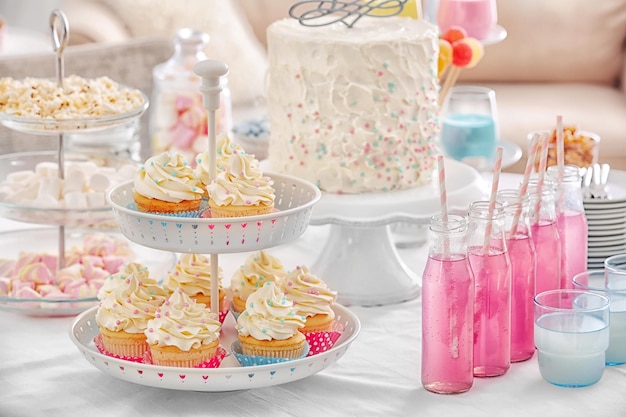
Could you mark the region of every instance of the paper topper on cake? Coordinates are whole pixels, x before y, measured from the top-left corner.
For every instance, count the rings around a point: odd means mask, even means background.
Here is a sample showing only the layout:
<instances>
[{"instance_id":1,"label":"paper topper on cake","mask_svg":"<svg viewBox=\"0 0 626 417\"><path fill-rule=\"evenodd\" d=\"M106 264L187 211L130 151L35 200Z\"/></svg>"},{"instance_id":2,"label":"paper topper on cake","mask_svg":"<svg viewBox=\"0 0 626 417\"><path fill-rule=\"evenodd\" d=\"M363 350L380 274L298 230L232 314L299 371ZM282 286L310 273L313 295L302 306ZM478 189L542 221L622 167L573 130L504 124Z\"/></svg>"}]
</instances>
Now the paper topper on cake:
<instances>
[{"instance_id":1,"label":"paper topper on cake","mask_svg":"<svg viewBox=\"0 0 626 417\"><path fill-rule=\"evenodd\" d=\"M339 22L343 23L350 28L363 16L381 17L387 17L400 14L408 0L350 0L346 1L328 0L306 0L295 3L288 12L291 17L299 20L300 24L307 26L324 26Z\"/></svg>"}]
</instances>

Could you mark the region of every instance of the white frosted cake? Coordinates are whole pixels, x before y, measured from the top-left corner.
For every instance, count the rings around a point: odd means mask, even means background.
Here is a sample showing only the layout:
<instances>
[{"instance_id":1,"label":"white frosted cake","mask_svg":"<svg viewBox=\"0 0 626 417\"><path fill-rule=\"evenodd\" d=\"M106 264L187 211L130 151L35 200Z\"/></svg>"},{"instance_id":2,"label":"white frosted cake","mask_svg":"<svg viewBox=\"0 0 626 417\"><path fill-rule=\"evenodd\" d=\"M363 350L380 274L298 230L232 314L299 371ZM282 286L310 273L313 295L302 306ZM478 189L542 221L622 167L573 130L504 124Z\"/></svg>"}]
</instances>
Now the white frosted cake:
<instances>
[{"instance_id":1,"label":"white frosted cake","mask_svg":"<svg viewBox=\"0 0 626 417\"><path fill-rule=\"evenodd\" d=\"M438 29L427 21L401 17L360 19L352 29L341 23L318 27L302 26L297 19L282 19L270 25L267 32L269 67L268 107L271 133L268 152L269 161L272 171L293 175L310 181L326 192L347 193L382 192L416 187L430 181L438 150L439 119L437 66L438 44Z\"/></svg>"}]
</instances>

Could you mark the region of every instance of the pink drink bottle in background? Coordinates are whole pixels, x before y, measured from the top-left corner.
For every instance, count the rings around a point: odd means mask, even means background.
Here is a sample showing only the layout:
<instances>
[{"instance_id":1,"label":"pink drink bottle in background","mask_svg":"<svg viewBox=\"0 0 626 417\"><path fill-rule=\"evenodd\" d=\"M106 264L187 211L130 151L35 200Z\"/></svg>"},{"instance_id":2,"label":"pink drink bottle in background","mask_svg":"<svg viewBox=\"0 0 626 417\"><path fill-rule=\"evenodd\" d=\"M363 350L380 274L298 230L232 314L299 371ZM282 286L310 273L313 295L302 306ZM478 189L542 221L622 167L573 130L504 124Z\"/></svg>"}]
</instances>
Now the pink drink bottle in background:
<instances>
[{"instance_id":1,"label":"pink drink bottle in background","mask_svg":"<svg viewBox=\"0 0 626 417\"><path fill-rule=\"evenodd\" d=\"M468 251L470 264L474 277L475 300L474 305L474 377L490 377L504 375L510 367L511 326L511 263L506 245L503 227L503 207L499 202L491 215L488 210L489 202L481 201L472 203L469 210ZM489 236L487 246L485 236Z\"/></svg>"},{"instance_id":2,"label":"pink drink bottle in background","mask_svg":"<svg viewBox=\"0 0 626 417\"><path fill-rule=\"evenodd\" d=\"M433 216L429 230L429 255L422 278L422 346L421 377L422 383L426 390L436 393L447 394L460 393L469 390L473 384L473 302L474 288L473 276L468 262L466 242L467 222L463 216L448 215L448 221L443 221L441 216Z\"/></svg>"},{"instance_id":3,"label":"pink drink bottle in background","mask_svg":"<svg viewBox=\"0 0 626 417\"><path fill-rule=\"evenodd\" d=\"M504 221L507 247L511 264L511 275L512 279L511 288L512 295L511 306L511 362L518 362L530 359L534 354L535 349L534 340L534 306L533 299L535 292L536 259L535 250L530 234L530 227L528 219L529 198L525 197L520 204L518 197L520 193L516 190L500 190L497 195L497 200L503 204L505 214ZM512 225L517 220L517 226Z\"/></svg>"},{"instance_id":4,"label":"pink drink bottle in background","mask_svg":"<svg viewBox=\"0 0 626 417\"><path fill-rule=\"evenodd\" d=\"M442 33L454 26L459 26L464 28L469 36L481 40L488 38L497 23L498 18L496 0L439 0L439 6L437 18L438 24Z\"/></svg>"},{"instance_id":5,"label":"pink drink bottle in background","mask_svg":"<svg viewBox=\"0 0 626 417\"><path fill-rule=\"evenodd\" d=\"M537 194L537 181L531 180L528 187L531 233L536 255L536 268L535 295L545 291L559 289L561 285L561 244L556 221L555 190L552 181L546 181L541 189L541 195Z\"/></svg>"},{"instance_id":6,"label":"pink drink bottle in background","mask_svg":"<svg viewBox=\"0 0 626 417\"><path fill-rule=\"evenodd\" d=\"M557 227L561 244L561 265L560 288L573 288L573 277L578 274L587 270L588 242L588 228L587 221L584 211L581 181L578 167L571 165L565 165L562 178L559 178L558 166L549 167L547 173L552 182L557 184L556 201L556 211Z\"/></svg>"}]
</instances>

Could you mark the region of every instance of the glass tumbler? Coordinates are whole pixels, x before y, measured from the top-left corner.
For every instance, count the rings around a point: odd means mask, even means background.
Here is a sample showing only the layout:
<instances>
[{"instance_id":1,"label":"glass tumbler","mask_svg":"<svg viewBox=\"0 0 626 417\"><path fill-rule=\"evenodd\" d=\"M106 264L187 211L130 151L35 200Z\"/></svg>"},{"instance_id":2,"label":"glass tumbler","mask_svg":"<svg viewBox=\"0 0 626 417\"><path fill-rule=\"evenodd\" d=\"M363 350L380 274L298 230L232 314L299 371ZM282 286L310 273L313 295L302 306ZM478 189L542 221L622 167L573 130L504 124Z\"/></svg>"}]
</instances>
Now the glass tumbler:
<instances>
[{"instance_id":1,"label":"glass tumbler","mask_svg":"<svg viewBox=\"0 0 626 417\"><path fill-rule=\"evenodd\" d=\"M605 361L608 366L621 365L626 363L626 289L619 290L612 289L611 280L605 280L605 274L603 270L596 270L594 271L585 271L574 276L572 281L575 288L590 291L604 295L609 298L610 302L609 309L609 345L605 354Z\"/></svg>"},{"instance_id":2,"label":"glass tumbler","mask_svg":"<svg viewBox=\"0 0 626 417\"><path fill-rule=\"evenodd\" d=\"M441 134L441 141L446 154L453 159L464 162L480 171L485 171L491 169L495 161L496 148L499 136L497 122L497 112L495 91L488 88L476 86L456 86L451 89L450 93L443 106L443 118Z\"/></svg>"},{"instance_id":3,"label":"glass tumbler","mask_svg":"<svg viewBox=\"0 0 626 417\"><path fill-rule=\"evenodd\" d=\"M605 352L609 345L609 300L606 296L592 292L572 289L558 289L540 293L535 298L535 343L537 348L539 369L542 376L549 383L563 387L583 387L595 384L601 379L605 368Z\"/></svg>"},{"instance_id":4,"label":"glass tumbler","mask_svg":"<svg viewBox=\"0 0 626 417\"><path fill-rule=\"evenodd\" d=\"M465 217L450 214L447 221L438 216L432 217L429 229L429 255L423 275L422 294L422 356L421 381L426 390L436 393L449 394L465 392L473 386L473 311L474 285L472 272L468 263L466 242L467 222Z\"/></svg>"}]
</instances>

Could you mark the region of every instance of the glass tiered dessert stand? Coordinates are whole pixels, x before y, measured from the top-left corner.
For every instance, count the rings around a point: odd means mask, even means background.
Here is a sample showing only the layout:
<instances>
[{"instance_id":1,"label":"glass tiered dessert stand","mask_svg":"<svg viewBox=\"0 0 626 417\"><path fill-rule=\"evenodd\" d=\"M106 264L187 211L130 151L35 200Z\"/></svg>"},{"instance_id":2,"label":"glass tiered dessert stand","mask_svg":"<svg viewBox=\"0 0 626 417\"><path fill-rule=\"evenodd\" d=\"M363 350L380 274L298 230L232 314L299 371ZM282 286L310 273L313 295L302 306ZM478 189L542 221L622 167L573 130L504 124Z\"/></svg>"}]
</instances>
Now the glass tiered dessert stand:
<instances>
[{"instance_id":1,"label":"glass tiered dessert stand","mask_svg":"<svg viewBox=\"0 0 626 417\"><path fill-rule=\"evenodd\" d=\"M253 251L289 243L302 235L308 226L313 208L322 194L314 185L294 177L265 172L274 182L276 211L268 214L236 218L180 217L138 212L133 204L133 182L121 184L111 190L108 197L120 230L131 241L150 248L181 253L210 254L211 277L218 277L219 255ZM113 376L142 385L173 389L217 392L270 386L305 378L322 370L342 356L361 330L359 320L350 310L338 304L332 307L344 331L331 349L304 358L267 365L240 366L233 354L228 354L218 368L189 368L167 367L127 361L104 355L94 346L93 339L99 333L95 320L95 307L77 317L69 335L90 364ZM203 102L208 112L208 145L210 178L216 177L216 132L215 113L219 107L220 79L227 74L227 66L220 61L206 60L198 63L194 69L202 79ZM220 344L228 349L237 338L233 316L226 315L220 337ZM218 305L219 280L213 279L211 283L211 305Z\"/></svg>"},{"instance_id":2,"label":"glass tiered dessert stand","mask_svg":"<svg viewBox=\"0 0 626 417\"><path fill-rule=\"evenodd\" d=\"M0 216L11 220L42 226L37 228L0 233L0 248L4 259L17 259L22 252L45 252L57 250L57 269L65 267L66 247L80 246L84 237L99 230L92 226L107 224L114 219L111 208L107 206L95 208L62 208L26 205L2 202L0 206ZM0 112L0 123L8 128L35 135L54 135L58 137L58 151L30 152L0 156L2 179L12 172L32 169L42 162L55 162L60 180L64 177L66 162L92 162L99 166L116 168L133 162L107 155L65 154L64 139L66 134L96 132L128 123L140 117L148 107L148 98L144 95L143 105L127 112L104 117L69 119L35 118ZM0 309L33 316L68 316L75 315L97 304L96 296L63 299L31 298L19 298L8 295L0 297ZM56 82L63 86L64 72L63 53L69 39L69 27L66 16L59 10L54 10L50 17L50 23L53 47L56 57ZM135 260L156 271L171 267L175 261L175 256L134 244L129 244ZM109 230L100 230L112 236L123 237Z\"/></svg>"}]
</instances>

